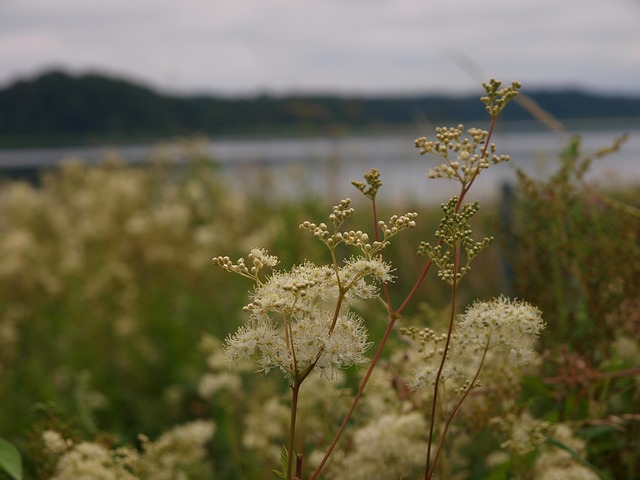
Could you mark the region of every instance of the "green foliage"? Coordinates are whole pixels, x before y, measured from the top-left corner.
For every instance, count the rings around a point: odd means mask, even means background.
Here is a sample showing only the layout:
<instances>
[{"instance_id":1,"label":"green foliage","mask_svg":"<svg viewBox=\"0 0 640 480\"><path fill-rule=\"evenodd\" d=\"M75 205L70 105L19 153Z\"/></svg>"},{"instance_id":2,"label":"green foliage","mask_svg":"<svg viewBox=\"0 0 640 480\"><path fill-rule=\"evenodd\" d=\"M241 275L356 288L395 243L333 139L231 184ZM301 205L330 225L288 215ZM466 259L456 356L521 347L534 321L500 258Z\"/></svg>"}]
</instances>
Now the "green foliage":
<instances>
[{"instance_id":1,"label":"green foliage","mask_svg":"<svg viewBox=\"0 0 640 480\"><path fill-rule=\"evenodd\" d=\"M0 438L0 471L5 471L13 480L22 480L22 462L20 454L16 448L10 443L2 438Z\"/></svg>"},{"instance_id":2,"label":"green foliage","mask_svg":"<svg viewBox=\"0 0 640 480\"><path fill-rule=\"evenodd\" d=\"M516 221L502 236L507 238L507 254L513 269L513 286L515 295L538 304L545 313L548 334L543 337L544 359L542 377L524 378L522 395L537 415L555 421L569 420L581 426L580 433L588 442L589 467L602 478L633 478L640 462L635 452L640 438L637 409L640 393L637 382L638 345L640 341L639 300L637 286L640 282L640 221L637 187L612 193L603 192L586 182L585 178L593 162L615 152L624 143L625 137L618 138L609 146L590 154L583 153L581 139L575 136L560 156L558 170L546 180L535 180L519 171L519 196L515 207Z\"/></svg>"},{"instance_id":3,"label":"green foliage","mask_svg":"<svg viewBox=\"0 0 640 480\"><path fill-rule=\"evenodd\" d=\"M284 480L293 472L288 472L288 461L289 455L286 446L283 445L281 449L280 456L280 470L272 470L273 475L278 478Z\"/></svg>"},{"instance_id":4,"label":"green foliage","mask_svg":"<svg viewBox=\"0 0 640 480\"><path fill-rule=\"evenodd\" d=\"M519 171L521 197L517 206L517 224L513 232L512 243L518 248L510 253L515 271L515 293L524 298L536 299L537 304L555 321L549 322L550 338L560 342L567 342L598 360L605 358L607 348L621 328L631 333L632 329L620 311L630 301L637 301L637 286L640 282L640 246L637 241L640 230L640 217L622 209L612 207L607 195L588 188L584 182L584 176L593 160L618 149L624 139L619 139L609 148L603 149L595 155L582 155L580 138L574 138L563 152L558 171L545 181L536 181Z\"/></svg>"}]
</instances>

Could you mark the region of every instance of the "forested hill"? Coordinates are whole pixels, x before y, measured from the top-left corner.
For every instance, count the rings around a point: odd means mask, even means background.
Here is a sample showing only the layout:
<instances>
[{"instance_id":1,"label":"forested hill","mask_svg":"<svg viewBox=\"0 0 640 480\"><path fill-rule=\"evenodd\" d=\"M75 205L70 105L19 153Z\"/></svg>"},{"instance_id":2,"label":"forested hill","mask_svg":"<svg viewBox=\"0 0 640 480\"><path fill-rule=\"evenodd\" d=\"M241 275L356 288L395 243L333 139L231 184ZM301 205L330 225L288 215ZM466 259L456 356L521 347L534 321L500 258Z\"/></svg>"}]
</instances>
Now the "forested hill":
<instances>
[{"instance_id":1,"label":"forested hill","mask_svg":"<svg viewBox=\"0 0 640 480\"><path fill-rule=\"evenodd\" d=\"M113 139L158 138L168 135L190 135L196 133L215 135L239 133L254 134L319 131L335 128L359 129L375 126L388 126L426 122L459 122L487 118L477 96L451 97L434 95L393 97L301 96L234 98L215 96L181 96L160 94L146 87L123 80L95 74L76 76L57 71L44 74L35 79L18 81L0 91L0 142L39 140L43 142L53 138L82 139ZM560 119L601 118L640 118L640 96L633 98L589 94L578 91L528 91L522 91L538 102L541 107ZM529 113L514 104L504 113L510 120L531 119Z\"/></svg>"}]
</instances>

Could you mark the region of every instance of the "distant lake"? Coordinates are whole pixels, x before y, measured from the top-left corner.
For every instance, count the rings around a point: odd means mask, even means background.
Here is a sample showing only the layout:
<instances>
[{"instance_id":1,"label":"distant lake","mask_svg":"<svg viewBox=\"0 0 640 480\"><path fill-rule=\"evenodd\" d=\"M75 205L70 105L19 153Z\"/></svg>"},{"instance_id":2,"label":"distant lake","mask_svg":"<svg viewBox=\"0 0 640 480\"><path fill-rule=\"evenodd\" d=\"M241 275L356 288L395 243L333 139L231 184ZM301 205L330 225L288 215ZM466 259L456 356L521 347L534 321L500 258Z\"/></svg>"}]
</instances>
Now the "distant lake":
<instances>
[{"instance_id":1,"label":"distant lake","mask_svg":"<svg viewBox=\"0 0 640 480\"><path fill-rule=\"evenodd\" d=\"M290 138L224 138L212 140L208 147L226 181L235 188L251 192L269 191L275 197L295 197L304 192L312 192L325 197L330 203L346 196L357 197L358 193L351 185L351 180L361 180L364 173L373 167L382 171L383 188L379 198L384 201L401 202L409 200L442 200L457 192L452 182L440 179L428 180L425 173L439 162L437 157L419 155L413 140L422 134L432 139L431 130L420 131L416 129L392 133L302 137ZM566 145L571 135L582 135L584 153L591 153L612 143L613 139L625 132L629 133L629 139L619 151L594 163L588 178L597 179L608 185L640 183L640 128L637 124L627 130L619 128L575 130L560 134L537 130L501 131L495 134L493 140L497 145L499 153L510 154L511 162L494 166L483 173L474 186L475 197L493 197L504 182L515 183L514 165L539 178L543 178L556 168L558 155ZM125 160L135 163L144 162L155 152L162 151L167 156L179 160L185 153L177 146L124 145L116 147L100 148L96 147L5 150L0 150L0 171L17 168L30 169L54 165L66 158L77 158L90 162L98 162L109 152L116 152Z\"/></svg>"}]
</instances>

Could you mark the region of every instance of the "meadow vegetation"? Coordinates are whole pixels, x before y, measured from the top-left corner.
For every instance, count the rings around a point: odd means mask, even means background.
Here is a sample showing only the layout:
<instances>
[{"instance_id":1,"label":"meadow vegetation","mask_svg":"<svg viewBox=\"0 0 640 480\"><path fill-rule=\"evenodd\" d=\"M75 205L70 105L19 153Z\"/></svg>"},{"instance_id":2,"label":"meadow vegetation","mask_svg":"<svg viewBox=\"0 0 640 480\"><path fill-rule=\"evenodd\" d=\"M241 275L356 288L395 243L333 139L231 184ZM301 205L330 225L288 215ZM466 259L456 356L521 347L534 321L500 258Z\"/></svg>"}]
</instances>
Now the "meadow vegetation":
<instances>
[{"instance_id":1,"label":"meadow vegetation","mask_svg":"<svg viewBox=\"0 0 640 480\"><path fill-rule=\"evenodd\" d=\"M489 129L449 127L416 141L417 153L425 154L425 182L452 181L452 195L437 206L405 205L402 213L376 202L377 191L384 186L384 174L373 169L355 184L353 200L300 197L295 202L273 201L268 191L231 190L197 142L186 146L190 162L179 167L163 157L141 168L112 156L97 166L71 160L43 174L40 185L6 180L0 189L0 479L240 479L283 478L370 479L423 478L456 479L634 479L640 468L640 213L638 188L611 192L583 179L591 163L615 152L624 138L597 152L583 152L579 137L571 140L551 177L536 181L520 171L507 216L496 206L464 201L473 183L482 181L482 171L510 160L490 143L493 126L519 85L485 84Z\"/></svg>"}]
</instances>

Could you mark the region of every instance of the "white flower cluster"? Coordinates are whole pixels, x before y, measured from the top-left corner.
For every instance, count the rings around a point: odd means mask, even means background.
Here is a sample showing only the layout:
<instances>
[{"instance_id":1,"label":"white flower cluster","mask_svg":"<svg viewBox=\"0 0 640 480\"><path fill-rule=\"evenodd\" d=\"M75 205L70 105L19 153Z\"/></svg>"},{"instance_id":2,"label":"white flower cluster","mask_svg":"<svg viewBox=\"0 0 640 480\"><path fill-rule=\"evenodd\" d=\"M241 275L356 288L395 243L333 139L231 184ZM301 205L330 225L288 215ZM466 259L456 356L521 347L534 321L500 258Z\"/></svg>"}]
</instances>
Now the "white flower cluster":
<instances>
[{"instance_id":1,"label":"white flower cluster","mask_svg":"<svg viewBox=\"0 0 640 480\"><path fill-rule=\"evenodd\" d=\"M377 225L381 238L370 243L368 235L362 231L342 230L344 223L354 212L350 199L346 198L333 207L328 224L305 221L300 226L327 246L333 260L331 266L318 266L309 262L295 266L289 271L275 271L265 280L260 270L275 267L279 262L276 256L270 255L263 249L253 248L246 262L242 257L235 262L226 256L213 257L213 263L227 271L236 273L255 281L256 287L245 310L250 312L251 319L225 340L225 349L232 365L241 360L253 359L257 361L259 371L266 373L277 367L297 382L303 381L313 369L329 379L334 378L338 370L367 362L364 352L371 346L362 319L350 310L350 305L357 300L375 298L378 293L377 283L392 282L391 266L382 260L380 253L397 233L415 226L416 212L392 216L387 222L379 221ZM340 245L354 248L360 253L338 264L336 249ZM366 177L377 189L379 173L373 171Z\"/></svg>"},{"instance_id":2,"label":"white flower cluster","mask_svg":"<svg viewBox=\"0 0 640 480\"><path fill-rule=\"evenodd\" d=\"M545 325L539 309L523 301L511 300L502 296L489 302L477 302L470 306L458 320L456 329L461 343L477 351L499 349L505 350L515 366L520 366L528 363L533 355L533 345Z\"/></svg>"},{"instance_id":3,"label":"white flower cluster","mask_svg":"<svg viewBox=\"0 0 640 480\"><path fill-rule=\"evenodd\" d=\"M213 335L205 334L201 341L201 347L208 355L206 363L207 363L208 371L202 375L198 387L198 392L200 396L206 399L210 399L219 392L223 391L234 392L239 392L242 387L242 381L240 373L248 369L246 364L235 364L233 369L229 369L226 355L223 350L223 342Z\"/></svg>"},{"instance_id":4,"label":"white flower cluster","mask_svg":"<svg viewBox=\"0 0 640 480\"><path fill-rule=\"evenodd\" d=\"M214 434L215 428L214 423L207 421L196 421L178 426L165 433L153 443L141 434L142 452L126 447L110 449L98 443L86 442L75 444L69 440L65 440L58 432L50 430L43 432L43 440L47 452L59 457L52 480L67 480L71 479L88 480L170 480L189 478L188 472L195 471L205 472L210 468L204 461L206 455L205 446Z\"/></svg>"},{"instance_id":5,"label":"white flower cluster","mask_svg":"<svg viewBox=\"0 0 640 480\"><path fill-rule=\"evenodd\" d=\"M424 453L427 447L425 435L428 429L427 423L420 413L416 412L408 413L389 413L377 417L354 433L350 450L331 469L335 479L364 480L382 480L404 478L416 478L424 467Z\"/></svg>"},{"instance_id":6,"label":"white flower cluster","mask_svg":"<svg viewBox=\"0 0 640 480\"><path fill-rule=\"evenodd\" d=\"M159 480L171 480L190 477L184 473L194 468L207 457L206 447L215 432L215 426L211 421L198 420L186 424L177 426L164 433L155 441L151 442L143 436L141 436L143 452L135 466L135 470L141 478Z\"/></svg>"},{"instance_id":7,"label":"white flower cluster","mask_svg":"<svg viewBox=\"0 0 640 480\"><path fill-rule=\"evenodd\" d=\"M327 266L317 266L308 262L294 267L288 272L276 271L264 282L259 281L251 296L251 301L244 309L252 314L250 321L241 326L236 333L226 339L225 349L231 364L235 364L239 361L254 358L262 372L266 373L275 368L279 368L289 376L302 375L313 369L332 380L339 369L367 362L364 353L370 345L362 319L349 310L349 304L355 300L373 298L377 293L376 285L366 282L367 276L383 282L391 280L390 266L379 259L350 258L337 271ZM244 265L243 260L226 267L231 271L237 271L239 265ZM261 255L275 265L278 260L262 251Z\"/></svg>"},{"instance_id":8,"label":"white flower cluster","mask_svg":"<svg viewBox=\"0 0 640 480\"><path fill-rule=\"evenodd\" d=\"M69 440L65 440L57 431L51 430L47 430L42 433L42 438L45 446L45 450L49 453L54 454L59 454L64 452L74 444Z\"/></svg>"},{"instance_id":9,"label":"white flower cluster","mask_svg":"<svg viewBox=\"0 0 640 480\"><path fill-rule=\"evenodd\" d=\"M118 463L110 451L100 444L89 442L83 442L76 445L61 457L56 467L56 472L51 480L67 480L71 478L81 480L136 480L139 478L132 474L122 465Z\"/></svg>"},{"instance_id":10,"label":"white flower cluster","mask_svg":"<svg viewBox=\"0 0 640 480\"><path fill-rule=\"evenodd\" d=\"M542 452L536 460L534 467L534 478L537 480L596 480L600 478L594 471L578 461L576 457L580 458L584 456L586 450L584 441L576 437L571 429L566 424L558 424L554 426L551 436L560 445L564 446L564 448L549 445L544 447Z\"/></svg>"},{"instance_id":11,"label":"white flower cluster","mask_svg":"<svg viewBox=\"0 0 640 480\"><path fill-rule=\"evenodd\" d=\"M321 447L326 446L319 440L329 438L334 434L349 406L352 394L351 389L344 387L345 375L340 371L333 382L328 382L318 375L309 376L305 381L305 388L301 388L298 403L298 439L301 445ZM253 459L262 464L269 465L277 461L281 453L281 447L286 440L290 417L290 402L286 394L278 394L269 389L268 397L251 394L250 405L243 419L242 447L249 452ZM324 453L324 449L311 452L306 457L305 463L310 466L316 466Z\"/></svg>"},{"instance_id":12,"label":"white flower cluster","mask_svg":"<svg viewBox=\"0 0 640 480\"><path fill-rule=\"evenodd\" d=\"M491 418L490 424L494 430L498 431L502 436L507 438L499 445L504 449L516 455L524 456L534 451L544 443L550 426L548 422L542 421L534 418L526 411L518 415L512 413L499 417Z\"/></svg>"},{"instance_id":13,"label":"white flower cluster","mask_svg":"<svg viewBox=\"0 0 640 480\"><path fill-rule=\"evenodd\" d=\"M482 359L490 358L492 363L503 359L505 368L517 369L529 363L534 357L533 345L545 324L538 309L525 302L500 297L488 302L476 302L469 307L464 314L459 316L452 333L450 347L440 377L441 382L452 381L456 383L455 388L468 386L481 364ZM405 332L419 343L419 353L422 357L422 364L416 371L412 387L417 388L427 385L433 385L441 361L446 335L439 335L429 329L421 330L412 329Z\"/></svg>"}]
</instances>

